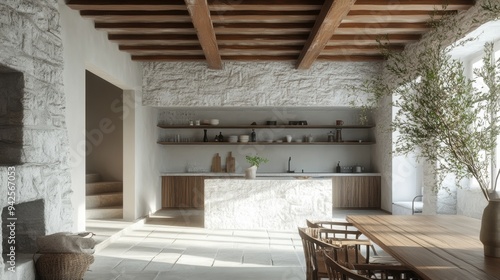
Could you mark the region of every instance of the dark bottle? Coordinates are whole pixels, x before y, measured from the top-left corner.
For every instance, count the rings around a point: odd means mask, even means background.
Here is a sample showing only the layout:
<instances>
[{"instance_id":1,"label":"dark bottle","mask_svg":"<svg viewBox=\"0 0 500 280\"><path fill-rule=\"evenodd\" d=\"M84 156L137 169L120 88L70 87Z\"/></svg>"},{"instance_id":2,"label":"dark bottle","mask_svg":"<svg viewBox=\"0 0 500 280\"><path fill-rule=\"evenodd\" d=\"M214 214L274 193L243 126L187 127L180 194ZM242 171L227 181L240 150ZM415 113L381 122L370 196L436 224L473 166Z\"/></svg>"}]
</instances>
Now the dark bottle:
<instances>
[{"instance_id":1,"label":"dark bottle","mask_svg":"<svg viewBox=\"0 0 500 280\"><path fill-rule=\"evenodd\" d=\"M221 135L221 131L218 136L218 140L219 142L223 142L224 140L224 138L222 134Z\"/></svg>"},{"instance_id":2,"label":"dark bottle","mask_svg":"<svg viewBox=\"0 0 500 280\"><path fill-rule=\"evenodd\" d=\"M342 129L337 129L336 132L336 141L338 142L342 142Z\"/></svg>"},{"instance_id":3,"label":"dark bottle","mask_svg":"<svg viewBox=\"0 0 500 280\"><path fill-rule=\"evenodd\" d=\"M341 173L340 161L339 161L336 167L336 171L337 173Z\"/></svg>"},{"instance_id":4,"label":"dark bottle","mask_svg":"<svg viewBox=\"0 0 500 280\"><path fill-rule=\"evenodd\" d=\"M207 129L204 129L204 135L203 142L208 142Z\"/></svg>"},{"instance_id":5,"label":"dark bottle","mask_svg":"<svg viewBox=\"0 0 500 280\"><path fill-rule=\"evenodd\" d=\"M219 139L218 135L215 135L214 142L218 142L219 140Z\"/></svg>"},{"instance_id":6,"label":"dark bottle","mask_svg":"<svg viewBox=\"0 0 500 280\"><path fill-rule=\"evenodd\" d=\"M252 129L250 142L254 142L258 141L256 139L256 134L254 129Z\"/></svg>"}]
</instances>

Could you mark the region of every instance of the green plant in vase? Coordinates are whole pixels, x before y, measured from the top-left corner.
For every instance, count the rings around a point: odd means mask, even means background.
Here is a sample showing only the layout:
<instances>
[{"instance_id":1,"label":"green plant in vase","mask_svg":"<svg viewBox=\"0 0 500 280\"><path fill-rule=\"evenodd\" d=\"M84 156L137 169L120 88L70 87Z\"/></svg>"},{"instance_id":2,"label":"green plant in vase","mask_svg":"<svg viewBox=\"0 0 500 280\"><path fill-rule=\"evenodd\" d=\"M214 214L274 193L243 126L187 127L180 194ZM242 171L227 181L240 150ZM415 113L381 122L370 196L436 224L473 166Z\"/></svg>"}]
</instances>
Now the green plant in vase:
<instances>
[{"instance_id":1,"label":"green plant in vase","mask_svg":"<svg viewBox=\"0 0 500 280\"><path fill-rule=\"evenodd\" d=\"M245 170L245 177L248 179L255 179L256 177L256 172L258 167L263 163L267 163L268 161L268 159L257 155L253 156L248 156L247 154L246 159L247 161L251 166Z\"/></svg>"},{"instance_id":2,"label":"green plant in vase","mask_svg":"<svg viewBox=\"0 0 500 280\"><path fill-rule=\"evenodd\" d=\"M247 162L252 166L256 166L257 168L263 163L267 163L269 159L261 157L256 155L254 156L248 156L247 154L246 158Z\"/></svg>"}]
</instances>

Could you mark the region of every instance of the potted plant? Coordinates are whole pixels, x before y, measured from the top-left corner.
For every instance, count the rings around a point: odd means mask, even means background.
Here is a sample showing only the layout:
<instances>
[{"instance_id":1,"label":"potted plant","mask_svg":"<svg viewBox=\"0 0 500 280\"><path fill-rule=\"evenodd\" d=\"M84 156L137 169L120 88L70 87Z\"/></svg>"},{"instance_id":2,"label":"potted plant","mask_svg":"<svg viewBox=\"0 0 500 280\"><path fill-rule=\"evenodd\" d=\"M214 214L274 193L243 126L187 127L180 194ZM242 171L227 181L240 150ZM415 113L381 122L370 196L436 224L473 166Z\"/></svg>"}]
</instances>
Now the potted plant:
<instances>
[{"instance_id":1,"label":"potted plant","mask_svg":"<svg viewBox=\"0 0 500 280\"><path fill-rule=\"evenodd\" d=\"M253 156L248 156L247 154L246 159L247 161L251 166L245 170L245 178L250 179L255 179L256 177L256 172L258 167L263 163L267 163L269 159L261 157L257 155Z\"/></svg>"},{"instance_id":2,"label":"potted plant","mask_svg":"<svg viewBox=\"0 0 500 280\"><path fill-rule=\"evenodd\" d=\"M477 181L488 204L483 213L480 238L484 245L485 255L489 256L500 257L500 200L496 191L496 186L500 169L495 176L490 175L492 160L500 131L500 60L492 62L493 44L485 44L485 54L482 67L474 70L474 78L468 78L464 73L464 64L448 55L449 45L445 36L437 34L435 40L424 42L424 52L417 55L416 63L408 63L403 53L387 52L388 60L385 66L386 76L367 82L362 89L371 91L378 100L385 96L394 96L393 105L398 109L392 124L393 130L400 133L396 138L394 152L401 155L416 154L417 158L424 158L433 165L439 184L447 174L455 174L457 185L463 178L473 178ZM454 24L450 18L438 24ZM479 88L472 86L481 82L483 86ZM456 43L461 38L461 34L457 34ZM389 85L389 80L399 82Z\"/></svg>"}]
</instances>

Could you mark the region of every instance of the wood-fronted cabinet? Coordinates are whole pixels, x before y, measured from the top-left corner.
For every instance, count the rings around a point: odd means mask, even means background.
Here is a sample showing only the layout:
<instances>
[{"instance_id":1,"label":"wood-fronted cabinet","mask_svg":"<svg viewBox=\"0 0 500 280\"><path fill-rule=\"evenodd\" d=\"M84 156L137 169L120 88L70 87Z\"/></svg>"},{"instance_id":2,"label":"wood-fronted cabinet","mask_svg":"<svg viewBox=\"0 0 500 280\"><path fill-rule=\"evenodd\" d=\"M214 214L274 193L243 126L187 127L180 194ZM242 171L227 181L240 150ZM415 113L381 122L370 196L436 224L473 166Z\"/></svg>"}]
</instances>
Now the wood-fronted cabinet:
<instances>
[{"instance_id":1,"label":"wood-fronted cabinet","mask_svg":"<svg viewBox=\"0 0 500 280\"><path fill-rule=\"evenodd\" d=\"M162 176L162 208L189 208L204 209L204 183L205 177L201 176Z\"/></svg>"},{"instance_id":2,"label":"wood-fronted cabinet","mask_svg":"<svg viewBox=\"0 0 500 280\"><path fill-rule=\"evenodd\" d=\"M381 180L380 176L341 176L337 177L332 177L332 184L333 208L353 208L360 209L358 208L373 209L380 209L381 205Z\"/></svg>"}]
</instances>

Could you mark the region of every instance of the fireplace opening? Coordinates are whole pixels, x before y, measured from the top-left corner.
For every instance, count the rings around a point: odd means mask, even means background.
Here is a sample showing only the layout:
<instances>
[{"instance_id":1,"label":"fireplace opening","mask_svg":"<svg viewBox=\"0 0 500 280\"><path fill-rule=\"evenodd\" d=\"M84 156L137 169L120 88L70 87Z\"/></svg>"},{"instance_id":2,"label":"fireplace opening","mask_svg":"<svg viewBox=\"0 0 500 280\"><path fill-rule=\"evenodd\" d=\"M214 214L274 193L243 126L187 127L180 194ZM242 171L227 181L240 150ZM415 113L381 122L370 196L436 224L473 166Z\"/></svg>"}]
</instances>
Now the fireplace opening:
<instances>
[{"instance_id":1,"label":"fireplace opening","mask_svg":"<svg viewBox=\"0 0 500 280\"><path fill-rule=\"evenodd\" d=\"M37 250L36 241L37 237L45 235L44 202L41 198L33 201L15 204L15 220L10 216L8 206L4 207L2 210L2 220L3 254L7 254L9 252L12 245L12 239L15 239L16 253L35 253Z\"/></svg>"},{"instance_id":2,"label":"fireplace opening","mask_svg":"<svg viewBox=\"0 0 500 280\"><path fill-rule=\"evenodd\" d=\"M0 65L0 154L2 155L0 158L0 166L18 165L22 163L21 154L23 143L23 106L22 102L24 95L24 78L22 73L5 66Z\"/></svg>"}]
</instances>

